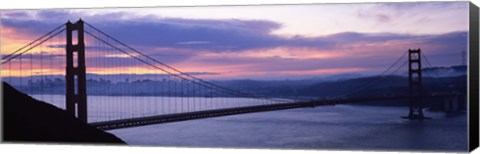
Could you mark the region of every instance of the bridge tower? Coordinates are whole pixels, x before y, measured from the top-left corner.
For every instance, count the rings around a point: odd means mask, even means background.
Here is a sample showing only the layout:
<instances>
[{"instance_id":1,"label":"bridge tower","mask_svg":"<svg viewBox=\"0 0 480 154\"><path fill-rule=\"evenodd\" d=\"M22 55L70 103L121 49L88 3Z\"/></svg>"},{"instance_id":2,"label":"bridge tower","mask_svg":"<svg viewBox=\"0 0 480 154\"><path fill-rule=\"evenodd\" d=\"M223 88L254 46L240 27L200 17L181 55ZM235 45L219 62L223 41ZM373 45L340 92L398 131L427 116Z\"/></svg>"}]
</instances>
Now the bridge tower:
<instances>
[{"instance_id":1,"label":"bridge tower","mask_svg":"<svg viewBox=\"0 0 480 154\"><path fill-rule=\"evenodd\" d=\"M421 54L421 49L409 49L408 52L409 62L408 60L409 66L409 114L407 118L411 120L416 119L424 119L423 110L423 104L422 83L422 75Z\"/></svg>"},{"instance_id":2,"label":"bridge tower","mask_svg":"<svg viewBox=\"0 0 480 154\"><path fill-rule=\"evenodd\" d=\"M86 83L86 76L85 55L84 32L84 23L81 19L75 23L67 22L66 27L66 63L66 108L67 112L79 118L82 122L87 122L87 106Z\"/></svg>"}]
</instances>

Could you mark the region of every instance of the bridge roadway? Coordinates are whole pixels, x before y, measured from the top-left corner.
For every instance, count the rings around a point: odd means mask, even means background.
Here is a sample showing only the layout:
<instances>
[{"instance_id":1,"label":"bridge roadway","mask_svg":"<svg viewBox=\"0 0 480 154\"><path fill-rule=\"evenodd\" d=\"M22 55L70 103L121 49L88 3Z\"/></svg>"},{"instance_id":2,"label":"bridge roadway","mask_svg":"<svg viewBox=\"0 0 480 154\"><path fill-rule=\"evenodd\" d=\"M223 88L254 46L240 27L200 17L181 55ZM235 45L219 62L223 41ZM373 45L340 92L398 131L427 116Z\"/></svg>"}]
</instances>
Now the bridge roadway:
<instances>
[{"instance_id":1,"label":"bridge roadway","mask_svg":"<svg viewBox=\"0 0 480 154\"><path fill-rule=\"evenodd\" d=\"M220 109L208 110L191 112L162 115L145 117L125 119L108 121L100 122L89 123L90 125L103 130L108 130L139 126L155 124L180 121L214 117L231 115L248 113L279 110L298 108L312 107L321 106L352 103L370 102L379 101L401 100L405 100L409 98L408 96L398 96L394 97L388 97L368 98L346 99L324 100L315 100L311 101L274 104L240 107ZM437 95L435 96L423 96L426 97L441 97L444 95Z\"/></svg>"}]
</instances>

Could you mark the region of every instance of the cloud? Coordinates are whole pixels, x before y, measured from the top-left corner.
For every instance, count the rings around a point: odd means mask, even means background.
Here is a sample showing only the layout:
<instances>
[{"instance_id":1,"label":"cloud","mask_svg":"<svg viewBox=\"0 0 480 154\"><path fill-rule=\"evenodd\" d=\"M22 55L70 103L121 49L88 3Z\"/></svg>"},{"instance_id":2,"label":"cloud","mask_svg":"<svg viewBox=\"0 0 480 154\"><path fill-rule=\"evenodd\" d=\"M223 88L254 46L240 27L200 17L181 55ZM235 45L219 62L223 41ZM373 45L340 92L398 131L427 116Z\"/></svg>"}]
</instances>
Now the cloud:
<instances>
[{"instance_id":1,"label":"cloud","mask_svg":"<svg viewBox=\"0 0 480 154\"><path fill-rule=\"evenodd\" d=\"M462 58L452 58L451 54L465 50L467 45L467 32L463 31L435 34L383 33L344 32L314 37L301 36L285 37L273 34L272 32L282 27L281 23L265 20L211 19L162 18L155 16L132 16L126 13L116 12L104 14L91 14L68 11L39 11L33 14L31 13L14 12L2 17L1 27L10 29L23 35L39 36L68 19L73 19L79 16L86 21L125 43L163 62L183 70L191 72L215 72L215 74L204 74L214 76L227 76L232 74L257 76L257 74L269 75L264 72L286 74L304 74L319 75L326 73L345 73L357 71L370 72L381 71L410 48L420 48L430 57L434 65L450 65L459 62ZM87 64L98 72L115 68L115 72L122 71L148 71L144 64L133 59L124 60L127 55L98 44L86 44L90 55L98 55L87 57ZM391 22L392 16L378 12L373 17L375 21L386 23ZM96 35L101 35L93 29L86 26L86 30ZM13 17L31 17L31 19L18 20ZM60 45L52 45L51 48L65 48ZM89 41L93 42L92 38L88 36Z\"/></svg>"},{"instance_id":2,"label":"cloud","mask_svg":"<svg viewBox=\"0 0 480 154\"><path fill-rule=\"evenodd\" d=\"M280 28L281 24L275 22L263 20L241 20L235 19L221 20L199 19L165 18L142 16L127 20L120 20L129 15L121 13L109 13L109 14L84 16L83 19L119 39L132 45L141 46L170 47L174 48L183 47L181 42L209 42L209 44L199 47L195 45L195 49L205 49L219 51L229 50L234 51L252 48L266 48L288 43L288 44L301 46L311 44L309 45L325 44L319 40L313 40L299 37L294 39L286 39L270 34L273 30ZM65 11L38 11L36 19L46 19L44 20L18 20L11 18L3 18L2 26L9 27L13 27L19 31L33 35L40 35L56 26L50 19L57 21L60 19L68 20L74 16L80 16L82 13L75 15L71 12ZM99 20L99 18L106 18L107 15L109 19L119 19L117 20ZM94 29L89 29L87 25L86 31L94 32Z\"/></svg>"},{"instance_id":3,"label":"cloud","mask_svg":"<svg viewBox=\"0 0 480 154\"><path fill-rule=\"evenodd\" d=\"M426 8L435 9L439 9L437 8L444 9L464 9L468 8L468 2L402 2L398 3L378 3L379 6L383 6L393 9L401 11L406 11L420 9Z\"/></svg>"},{"instance_id":4,"label":"cloud","mask_svg":"<svg viewBox=\"0 0 480 154\"><path fill-rule=\"evenodd\" d=\"M160 21L138 21L111 23L107 25L99 24L98 28L104 30L108 33L113 35L117 38L132 45L140 46L155 47L184 48L189 48L199 50L223 51L228 50L234 51L252 48L259 48L275 46L283 42L283 39L267 34L272 30L276 28L276 24L268 21L249 21L227 20L204 20L167 19ZM192 43L198 44L192 47ZM252 27L260 27L258 29ZM191 45L186 47L186 44ZM94 23L92 25L98 25Z\"/></svg>"},{"instance_id":5,"label":"cloud","mask_svg":"<svg viewBox=\"0 0 480 154\"><path fill-rule=\"evenodd\" d=\"M33 20L26 20L6 19L1 19L1 24L0 22L1 27L11 28L15 30L16 33L17 31L19 35L24 35L35 36L39 37L43 35L57 27L61 25L63 23L55 23L45 22ZM32 38L33 41L36 38Z\"/></svg>"},{"instance_id":6,"label":"cloud","mask_svg":"<svg viewBox=\"0 0 480 154\"><path fill-rule=\"evenodd\" d=\"M30 17L30 13L29 15L26 11L5 11L7 12L2 12L1 15L2 18L6 18L21 19L28 18Z\"/></svg>"},{"instance_id":7,"label":"cloud","mask_svg":"<svg viewBox=\"0 0 480 154\"><path fill-rule=\"evenodd\" d=\"M9 18L2 20L2 26L11 27L27 33L42 34L56 25L47 21L51 18L57 19L68 19L73 16L80 16L85 15L81 18L118 39L132 46L139 48L144 47L185 48L193 50L226 51L235 51L256 49L271 48L282 46L297 47L306 47L320 49L330 49L346 43L359 42L371 42L410 39L425 37L428 35L418 36L406 34L384 33L368 33L346 32L316 37L309 37L297 36L287 38L272 34L271 32L281 27L280 23L264 20L247 20L229 19L225 20L169 18L162 18L150 16L138 16L134 18L125 13L118 12L95 15L91 15L83 13L77 13L70 11L38 11L37 18L48 20L17 20ZM379 20L388 21L390 17L383 14L378 15ZM86 30L95 34L96 31L86 26ZM121 20L126 18L130 20Z\"/></svg>"},{"instance_id":8,"label":"cloud","mask_svg":"<svg viewBox=\"0 0 480 154\"><path fill-rule=\"evenodd\" d=\"M182 45L195 45L208 44L212 42L204 41L188 41L184 42L179 42L175 44Z\"/></svg>"}]
</instances>

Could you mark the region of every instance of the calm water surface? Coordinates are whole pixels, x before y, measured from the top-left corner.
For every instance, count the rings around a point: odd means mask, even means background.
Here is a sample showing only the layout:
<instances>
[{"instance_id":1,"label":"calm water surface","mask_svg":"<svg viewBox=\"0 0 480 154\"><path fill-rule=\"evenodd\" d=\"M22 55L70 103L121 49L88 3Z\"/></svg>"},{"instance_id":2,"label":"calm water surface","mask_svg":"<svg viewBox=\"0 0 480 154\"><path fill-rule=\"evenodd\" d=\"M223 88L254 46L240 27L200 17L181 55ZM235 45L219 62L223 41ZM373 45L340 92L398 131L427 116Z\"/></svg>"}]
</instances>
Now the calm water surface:
<instances>
[{"instance_id":1,"label":"calm water surface","mask_svg":"<svg viewBox=\"0 0 480 154\"><path fill-rule=\"evenodd\" d=\"M441 151L463 151L467 149L467 117L465 113L450 115L443 113L425 112L433 120L417 121L411 121L399 118L408 114L408 107L377 107L367 106L337 105L312 108L305 108L245 114L169 123L113 130L109 131L131 145L168 146L183 147L214 147L247 148L305 149L331 149L412 150ZM165 98L158 97L98 96L89 96L89 122L126 118L141 116L200 110L208 108L225 106L232 107L246 104L251 105L258 103L247 99L237 98L217 98L203 99L203 106L186 103L180 104L182 98L169 97ZM64 108L64 95L34 95L35 98L50 102L60 108Z\"/></svg>"},{"instance_id":2,"label":"calm water surface","mask_svg":"<svg viewBox=\"0 0 480 154\"><path fill-rule=\"evenodd\" d=\"M410 121L399 118L407 113L407 107L373 107L342 105L334 106L276 111L238 115L153 125L109 131L132 145L144 145L190 147L220 147L243 148L269 148L292 149L361 149L384 150L415 150L438 151L464 151L467 147L467 135L466 114L446 115L442 113L425 113L434 120L416 121Z\"/></svg>"}]
</instances>

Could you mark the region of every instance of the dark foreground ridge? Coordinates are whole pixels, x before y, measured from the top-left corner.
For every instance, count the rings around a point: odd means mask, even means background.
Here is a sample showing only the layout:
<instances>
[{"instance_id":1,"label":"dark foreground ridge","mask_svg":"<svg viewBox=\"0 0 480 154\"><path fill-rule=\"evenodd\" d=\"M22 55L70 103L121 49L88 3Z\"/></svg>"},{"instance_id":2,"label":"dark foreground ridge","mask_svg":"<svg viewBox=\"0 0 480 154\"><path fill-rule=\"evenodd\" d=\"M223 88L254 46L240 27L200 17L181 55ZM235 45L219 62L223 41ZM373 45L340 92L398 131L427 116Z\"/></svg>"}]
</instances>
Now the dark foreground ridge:
<instances>
[{"instance_id":1,"label":"dark foreground ridge","mask_svg":"<svg viewBox=\"0 0 480 154\"><path fill-rule=\"evenodd\" d=\"M3 81L3 137L3 141L19 141L42 142L56 142L79 143L101 143L122 144L126 144L124 141L111 134L95 128L79 120L65 111L45 102L39 101L29 96L18 91L8 84Z\"/></svg>"}]
</instances>

